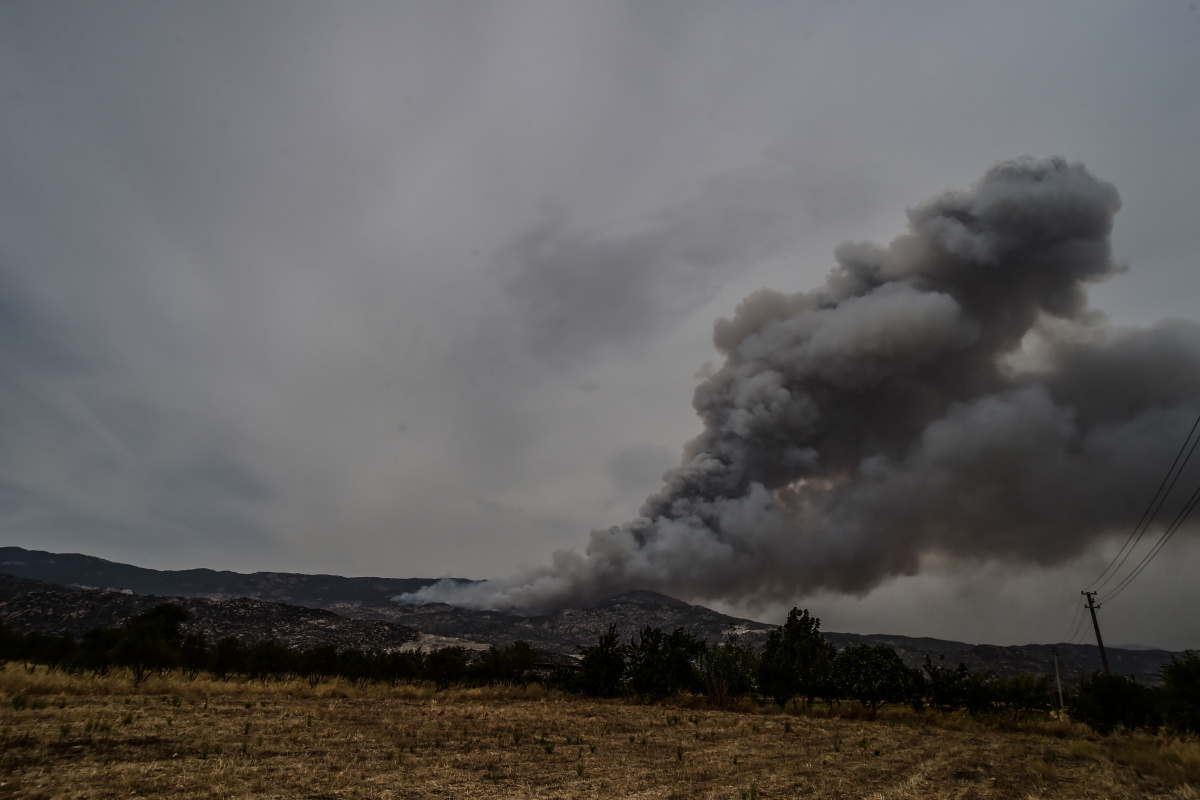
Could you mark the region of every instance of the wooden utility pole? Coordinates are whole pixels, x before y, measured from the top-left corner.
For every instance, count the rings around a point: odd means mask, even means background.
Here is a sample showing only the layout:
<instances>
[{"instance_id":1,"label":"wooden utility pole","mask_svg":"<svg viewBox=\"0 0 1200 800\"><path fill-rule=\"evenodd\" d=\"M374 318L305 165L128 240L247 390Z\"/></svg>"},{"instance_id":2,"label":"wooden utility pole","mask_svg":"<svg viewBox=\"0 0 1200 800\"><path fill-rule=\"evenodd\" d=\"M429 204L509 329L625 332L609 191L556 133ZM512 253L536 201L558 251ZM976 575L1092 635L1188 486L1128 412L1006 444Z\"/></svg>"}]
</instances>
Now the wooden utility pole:
<instances>
[{"instance_id":1,"label":"wooden utility pole","mask_svg":"<svg viewBox=\"0 0 1200 800\"><path fill-rule=\"evenodd\" d=\"M1081 594L1087 597L1087 607L1090 611L1094 629L1100 653L1102 663L1105 674L1110 674L1109 666L1095 612L1100 606L1094 603L1094 597L1097 592L1088 591L1082 591Z\"/></svg>"},{"instance_id":2,"label":"wooden utility pole","mask_svg":"<svg viewBox=\"0 0 1200 800\"><path fill-rule=\"evenodd\" d=\"M1060 674L1059 670L1058 651L1058 647L1052 647L1055 669L1055 673L1060 713L1064 710L1065 706L1063 699Z\"/></svg>"}]
</instances>

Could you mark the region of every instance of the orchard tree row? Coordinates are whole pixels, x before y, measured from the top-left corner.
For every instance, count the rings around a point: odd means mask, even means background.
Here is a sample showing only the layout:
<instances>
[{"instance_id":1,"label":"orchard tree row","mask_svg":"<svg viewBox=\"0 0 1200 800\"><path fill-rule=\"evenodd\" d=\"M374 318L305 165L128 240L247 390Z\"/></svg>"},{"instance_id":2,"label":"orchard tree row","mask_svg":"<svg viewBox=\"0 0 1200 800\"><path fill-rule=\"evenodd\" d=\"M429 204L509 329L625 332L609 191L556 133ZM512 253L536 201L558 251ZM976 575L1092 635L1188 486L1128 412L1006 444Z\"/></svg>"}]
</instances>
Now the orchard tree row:
<instances>
[{"instance_id":1,"label":"orchard tree row","mask_svg":"<svg viewBox=\"0 0 1200 800\"><path fill-rule=\"evenodd\" d=\"M770 633L760 654L732 637L713 647L681 628L670 633L648 626L624 642L612 625L593 646L583 648L578 668L563 666L544 676L534 675L538 655L525 641L476 653L457 646L423 651L367 651L326 646L300 651L268 639L249 645L231 636L210 644L201 635L182 632L189 613L177 604L163 604L129 619L120 627L91 630L80 639L21 633L0 622L0 663L19 662L31 671L39 665L66 672L103 675L123 669L139 684L149 676L179 670L192 679L204 672L223 682L235 678L267 682L301 679L313 686L337 677L363 685L429 682L440 688L542 680L561 690L597 697L633 696L652 703L682 694L701 695L718 707L743 698L806 710L818 701L832 707L851 701L871 710L890 704L945 711L964 710L974 715L1005 715L1018 722L1027 715L1049 713L1057 704L1048 677L1027 675L1001 678L989 672L970 672L964 664L951 667L927 658L920 670L907 667L891 647L863 645L838 650L820 634L820 621L806 610L792 609L784 625ZM1163 686L1146 687L1122 676L1097 674L1066 690L1066 712L1104 734L1120 728L1200 733L1200 657L1190 654L1162 667Z\"/></svg>"},{"instance_id":2,"label":"orchard tree row","mask_svg":"<svg viewBox=\"0 0 1200 800\"><path fill-rule=\"evenodd\" d=\"M314 686L335 677L361 684L384 683L392 685L417 681L429 681L440 687L524 681L537 658L533 648L523 642L473 655L460 646L427 651L367 651L323 646L305 650L289 648L270 639L249 645L232 636L210 644L203 636L181 632L189 613L176 604L162 604L133 617L119 627L94 629L77 641L70 635L54 637L36 633L24 634L0 623L0 662L19 662L31 671L38 665L65 672L104 675L116 670L127 670L137 685L152 675L178 669L191 679L204 672L223 682L235 678L265 681L304 679Z\"/></svg>"},{"instance_id":3,"label":"orchard tree row","mask_svg":"<svg viewBox=\"0 0 1200 800\"><path fill-rule=\"evenodd\" d=\"M669 634L649 626L624 643L611 626L595 645L584 650L578 672L559 677L563 688L598 697L634 695L653 702L683 692L705 695L713 705L723 705L739 698L751 698L785 707L793 703L805 710L817 701L833 706L852 701L872 710L888 704L905 704L918 711L929 708L945 711L964 710L974 715L1007 715L1015 722L1032 713L1045 714L1058 706L1048 676L1021 675L1001 678L990 672L970 672L962 662L953 668L927 656L921 669L908 668L891 647L863 645L838 650L819 633L820 621L806 610L792 609L784 625L771 632L760 655L733 637L711 648L681 628ZM1177 732L1200 732L1200 657L1190 654L1164 666L1162 687L1145 687L1123 676L1097 674L1064 691L1065 708L1070 716L1106 734L1118 728L1154 730L1164 726Z\"/></svg>"}]
</instances>

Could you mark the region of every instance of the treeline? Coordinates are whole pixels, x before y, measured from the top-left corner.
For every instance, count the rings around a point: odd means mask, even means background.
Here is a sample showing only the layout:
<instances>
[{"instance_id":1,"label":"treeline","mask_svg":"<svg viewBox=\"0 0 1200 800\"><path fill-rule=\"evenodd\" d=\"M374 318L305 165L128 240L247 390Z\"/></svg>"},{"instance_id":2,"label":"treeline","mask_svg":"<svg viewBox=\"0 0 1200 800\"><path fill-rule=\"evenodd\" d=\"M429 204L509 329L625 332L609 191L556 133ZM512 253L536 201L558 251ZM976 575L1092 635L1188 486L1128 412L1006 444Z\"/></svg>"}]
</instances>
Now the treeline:
<instances>
[{"instance_id":1,"label":"treeline","mask_svg":"<svg viewBox=\"0 0 1200 800\"><path fill-rule=\"evenodd\" d=\"M179 605L163 604L129 619L120 627L91 630L80 639L21 633L0 623L0 662L20 662L32 671L38 665L65 672L104 675L118 669L128 670L135 682L176 669L193 678L204 671L220 681L235 678L263 681L306 680L313 686L337 677L362 685L428 681L442 688L540 680L565 691L597 697L635 696L651 703L682 694L699 695L717 707L741 700L808 708L818 701L834 708L851 701L871 710L890 704L982 715L1005 715L1016 723L1029 714L1043 714L1056 708L1059 700L1048 677L1027 675L1001 678L990 672L970 672L964 664L951 667L927 657L921 669L908 668L891 647L862 645L837 651L819 632L820 620L794 608L783 625L770 633L760 654L731 637L713 648L682 628L669 633L649 625L624 642L612 625L592 647L583 648L578 668L562 666L542 678L533 676L538 654L525 642L475 653L458 646L429 651L367 651L324 646L306 650L292 649L268 639L250 646L231 636L210 644L202 636L181 631L189 613ZM1097 674L1064 691L1065 709L1071 717L1105 734L1119 728L1200 733L1200 657L1189 654L1162 667L1163 686L1149 688L1122 676Z\"/></svg>"},{"instance_id":2,"label":"treeline","mask_svg":"<svg viewBox=\"0 0 1200 800\"><path fill-rule=\"evenodd\" d=\"M742 698L774 703L783 708L794 702L804 709L819 701L834 707L850 701L872 710L886 704L904 704L916 710L965 711L975 716L1004 715L1016 722L1030 714L1048 713L1058 707L1058 697L1047 676L998 677L990 671L970 672L964 664L951 667L927 657L921 669L908 668L891 647L863 645L838 650L819 633L819 620L805 611L793 609L783 626L771 632L760 655L732 638L712 648L680 628L669 635L649 626L625 643L619 640L614 626L582 654L581 669L562 678L562 688L593 696L610 697L628 694L655 701L684 691L702 695L717 706ZM1069 716L1106 734L1118 728L1155 730L1164 727L1177 732L1200 733L1200 657L1190 654L1164 666L1162 687L1145 687L1123 676L1097 674L1064 691L1063 698Z\"/></svg>"},{"instance_id":3,"label":"treeline","mask_svg":"<svg viewBox=\"0 0 1200 800\"><path fill-rule=\"evenodd\" d=\"M119 627L94 629L78 640L69 635L54 637L36 633L22 634L6 624L0 624L0 662L20 662L31 671L39 665L69 673L105 675L117 669L127 669L137 685L150 676L178 669L191 679L204 672L223 682L236 677L263 682L302 679L314 686L337 677L363 685L385 683L392 686L415 681L430 681L439 687L525 681L537 658L534 649L523 642L473 655L461 647L449 647L428 651L367 651L323 646L305 650L290 648L269 639L249 645L232 636L211 644L199 634L183 634L182 625L190 616L182 606L165 603L133 617Z\"/></svg>"}]
</instances>

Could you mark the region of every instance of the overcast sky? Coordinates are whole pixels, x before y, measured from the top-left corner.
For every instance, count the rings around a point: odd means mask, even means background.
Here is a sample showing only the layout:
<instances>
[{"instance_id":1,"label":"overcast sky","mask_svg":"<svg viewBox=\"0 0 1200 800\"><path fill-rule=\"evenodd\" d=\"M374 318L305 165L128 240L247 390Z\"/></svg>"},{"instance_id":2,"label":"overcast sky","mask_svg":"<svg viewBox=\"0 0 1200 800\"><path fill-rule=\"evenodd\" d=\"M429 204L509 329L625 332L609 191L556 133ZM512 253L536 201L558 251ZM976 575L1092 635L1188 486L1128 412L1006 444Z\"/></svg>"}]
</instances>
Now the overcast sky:
<instances>
[{"instance_id":1,"label":"overcast sky","mask_svg":"<svg viewBox=\"0 0 1200 800\"><path fill-rule=\"evenodd\" d=\"M548 562L552 550L584 547L589 531L631 520L702 426L691 406L693 388L719 361L712 324L761 286L794 293L822 284L844 240L889 241L906 229L905 211L949 188L966 188L998 160L1025 154L1065 156L1120 190L1112 251L1129 269L1090 292L1114 326L1145 326L1170 317L1200 320L1200 152L1200 15L1194 2L836 3L66 3L41 0L0 7L0 540L7 545L91 554L152 567L324 572L348 575L498 577ZM918 575L891 580L863 597L795 597L831 630L898 633L1001 643L1063 640L1079 597L1121 542L1110 540L1056 568L930 559ZM1107 641L1200 648L1200 546L1194 525L1101 615ZM788 605L723 608L778 622Z\"/></svg>"}]
</instances>

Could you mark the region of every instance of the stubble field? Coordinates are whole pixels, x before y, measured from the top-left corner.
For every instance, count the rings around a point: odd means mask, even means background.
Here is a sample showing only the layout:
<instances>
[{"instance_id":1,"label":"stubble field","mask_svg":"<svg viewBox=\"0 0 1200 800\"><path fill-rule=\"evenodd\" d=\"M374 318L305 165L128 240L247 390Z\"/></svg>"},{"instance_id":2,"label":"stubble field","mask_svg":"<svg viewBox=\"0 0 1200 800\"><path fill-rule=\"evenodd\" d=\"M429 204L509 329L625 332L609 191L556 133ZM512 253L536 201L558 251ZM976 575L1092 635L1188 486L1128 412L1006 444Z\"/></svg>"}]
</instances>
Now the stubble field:
<instances>
[{"instance_id":1,"label":"stubble field","mask_svg":"<svg viewBox=\"0 0 1200 800\"><path fill-rule=\"evenodd\" d=\"M341 683L323 685L230 683L170 676L133 687L127 678L75 678L9 665L0 675L0 797L57 798L149 797L260 798L350 798L467 797L591 798L595 797L714 798L826 797L831 798L1085 798L1200 798L1200 748L1194 743L1150 737L1093 737L1081 727L1046 721L1009 731L969 720L895 710L870 721L821 714L799 715L748 706L735 710L594 700L545 691L539 687L436 691L426 687L356 687Z\"/></svg>"}]
</instances>

